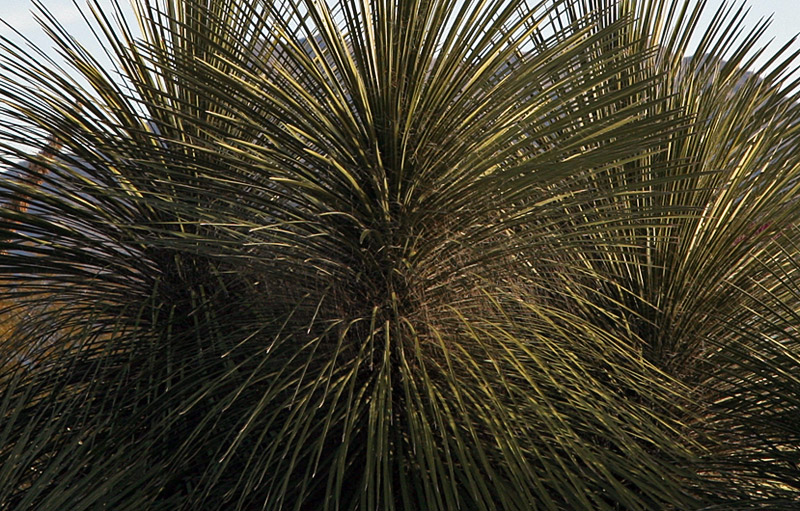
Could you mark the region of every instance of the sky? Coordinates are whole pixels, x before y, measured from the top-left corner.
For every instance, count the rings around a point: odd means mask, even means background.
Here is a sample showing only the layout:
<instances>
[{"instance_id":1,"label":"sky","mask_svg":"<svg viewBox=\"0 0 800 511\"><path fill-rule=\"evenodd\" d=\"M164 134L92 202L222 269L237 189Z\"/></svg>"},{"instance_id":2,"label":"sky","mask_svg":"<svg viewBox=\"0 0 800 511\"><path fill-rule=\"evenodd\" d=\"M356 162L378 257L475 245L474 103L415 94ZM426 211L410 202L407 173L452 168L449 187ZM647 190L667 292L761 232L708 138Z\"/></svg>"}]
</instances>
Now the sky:
<instances>
[{"instance_id":1,"label":"sky","mask_svg":"<svg viewBox=\"0 0 800 511\"><path fill-rule=\"evenodd\" d=\"M774 15L772 23L764 39L765 42L772 37L775 41L775 48L788 41L800 31L800 26L796 21L800 16L800 0L750 0L746 3L750 8L750 12L746 19L746 26L751 27L760 19ZM52 46L33 17L33 3L29 0L0 0L0 20L15 28L40 47L48 48ZM98 55L101 49L100 44L95 41L73 0L38 0L44 5L60 20L64 27L89 49L93 54ZM710 21L714 12L723 0L709 0L703 23ZM14 32L0 22L0 35L8 36ZM78 5L85 6L87 0L76 0ZM98 0L101 5L108 5L110 0ZM121 0L120 3L127 6L129 0ZM800 42L794 45L800 49ZM743 0L737 0L738 5Z\"/></svg>"}]
</instances>

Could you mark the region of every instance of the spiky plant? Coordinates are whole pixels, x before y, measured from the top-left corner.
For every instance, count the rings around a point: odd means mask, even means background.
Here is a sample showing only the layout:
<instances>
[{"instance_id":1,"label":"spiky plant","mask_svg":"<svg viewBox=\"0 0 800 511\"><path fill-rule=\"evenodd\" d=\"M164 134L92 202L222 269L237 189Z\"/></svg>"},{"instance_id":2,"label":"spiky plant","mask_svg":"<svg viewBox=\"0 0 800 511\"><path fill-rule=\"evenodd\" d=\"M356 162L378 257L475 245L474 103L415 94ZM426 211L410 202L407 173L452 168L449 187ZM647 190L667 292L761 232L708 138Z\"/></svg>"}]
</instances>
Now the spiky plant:
<instances>
[{"instance_id":1,"label":"spiky plant","mask_svg":"<svg viewBox=\"0 0 800 511\"><path fill-rule=\"evenodd\" d=\"M115 65L106 70L41 7L40 16L69 70L5 39L0 56L5 204L32 204L2 209L0 272L6 313L20 319L1 341L0 508L19 510L529 510L796 509L800 498L800 407L798 187L797 83L787 81L794 57L777 51L775 71L750 74L763 24L739 39L743 11L721 8L710 27L697 27L703 3L667 1L382 1L136 0L136 33L116 5L90 4L99 36ZM697 57L684 59L690 35L703 35ZM63 144L53 159L40 153L49 136Z\"/></svg>"}]
</instances>

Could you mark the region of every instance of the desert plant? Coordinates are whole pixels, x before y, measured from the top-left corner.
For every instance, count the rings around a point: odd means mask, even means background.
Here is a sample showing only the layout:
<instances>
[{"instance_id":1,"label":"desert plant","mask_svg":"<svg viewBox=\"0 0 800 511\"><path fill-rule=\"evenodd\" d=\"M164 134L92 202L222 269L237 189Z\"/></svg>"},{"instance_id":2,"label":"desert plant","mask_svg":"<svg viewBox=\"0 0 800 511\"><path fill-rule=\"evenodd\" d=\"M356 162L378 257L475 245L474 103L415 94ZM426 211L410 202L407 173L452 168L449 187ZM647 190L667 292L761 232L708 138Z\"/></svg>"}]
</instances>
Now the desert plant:
<instances>
[{"instance_id":1,"label":"desert plant","mask_svg":"<svg viewBox=\"0 0 800 511\"><path fill-rule=\"evenodd\" d=\"M25 364L5 364L0 375L0 509L528 510L535 509L794 509L798 503L798 295L797 125L796 84L789 79L794 56L777 51L774 70L750 74L763 24L738 40L743 11L722 7L709 28L696 26L704 3L666 1L369 1L141 0L134 2L136 36L117 5L90 4L94 24L115 65L107 70L40 7L40 15L70 72L7 39L0 50L3 163L9 170L0 194L7 204L31 203L1 210L0 284L12 311L36 311L1 341L5 358L25 353ZM699 55L684 59L689 37L702 32ZM55 155L39 156L49 136L64 144Z\"/></svg>"}]
</instances>

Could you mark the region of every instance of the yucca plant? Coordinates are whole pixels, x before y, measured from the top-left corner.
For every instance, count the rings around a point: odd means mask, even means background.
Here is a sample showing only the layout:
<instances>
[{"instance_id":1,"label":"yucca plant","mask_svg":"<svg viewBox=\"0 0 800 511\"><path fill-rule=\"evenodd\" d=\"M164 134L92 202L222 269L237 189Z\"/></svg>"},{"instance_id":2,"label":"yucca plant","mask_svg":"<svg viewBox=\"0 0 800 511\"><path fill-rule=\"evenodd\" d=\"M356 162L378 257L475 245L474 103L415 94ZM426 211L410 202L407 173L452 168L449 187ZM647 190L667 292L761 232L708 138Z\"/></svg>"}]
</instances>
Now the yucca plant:
<instances>
[{"instance_id":1,"label":"yucca plant","mask_svg":"<svg viewBox=\"0 0 800 511\"><path fill-rule=\"evenodd\" d=\"M790 81L794 57L782 49L756 75L751 73L764 23L742 36L742 9L722 7L710 27L697 27L704 4L685 1L369 0L362 1L136 0L134 32L117 4L90 3L93 24L114 65L106 69L43 8L38 11L64 62L45 61L39 51L4 40L0 52L4 181L0 195L9 207L2 209L0 271L7 327L0 345L0 510L143 510L530 510L795 509L800 501L799 245L797 84ZM684 58L691 35L702 35L697 56ZM43 151L50 139L61 145L55 155Z\"/></svg>"}]
</instances>

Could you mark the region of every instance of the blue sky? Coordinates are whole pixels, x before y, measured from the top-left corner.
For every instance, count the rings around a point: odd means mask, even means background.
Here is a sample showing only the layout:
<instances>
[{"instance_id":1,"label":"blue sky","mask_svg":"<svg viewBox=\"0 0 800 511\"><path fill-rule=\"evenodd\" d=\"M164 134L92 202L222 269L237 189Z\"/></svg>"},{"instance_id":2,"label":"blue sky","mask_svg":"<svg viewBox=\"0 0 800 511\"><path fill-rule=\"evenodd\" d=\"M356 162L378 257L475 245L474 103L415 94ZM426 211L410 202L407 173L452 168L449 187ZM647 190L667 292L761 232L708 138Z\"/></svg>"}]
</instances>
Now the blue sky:
<instances>
[{"instance_id":1,"label":"blue sky","mask_svg":"<svg viewBox=\"0 0 800 511\"><path fill-rule=\"evenodd\" d=\"M751 10L747 18L747 26L751 27L760 18L774 15L773 21L765 39L774 38L776 47L790 39L800 31L800 26L796 21L800 16L800 0L749 0L748 4ZM34 19L32 13L33 6L30 0L0 0L0 19L13 26L36 44L43 47L50 47L49 42ZM96 55L101 47L93 38L72 0L41 0L61 21L64 27ZM706 22L710 19L722 0L708 0L706 15ZM11 32L7 27L0 25L0 35L8 36ZM98 0L103 5L108 5L110 0ZM85 5L85 0L77 0L79 5ZM121 4L128 5L128 0L121 0ZM800 42L795 46L800 48Z\"/></svg>"}]
</instances>

